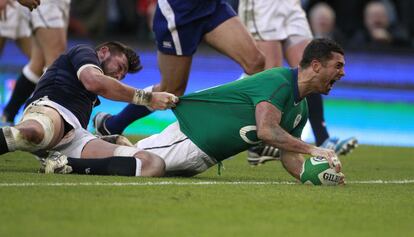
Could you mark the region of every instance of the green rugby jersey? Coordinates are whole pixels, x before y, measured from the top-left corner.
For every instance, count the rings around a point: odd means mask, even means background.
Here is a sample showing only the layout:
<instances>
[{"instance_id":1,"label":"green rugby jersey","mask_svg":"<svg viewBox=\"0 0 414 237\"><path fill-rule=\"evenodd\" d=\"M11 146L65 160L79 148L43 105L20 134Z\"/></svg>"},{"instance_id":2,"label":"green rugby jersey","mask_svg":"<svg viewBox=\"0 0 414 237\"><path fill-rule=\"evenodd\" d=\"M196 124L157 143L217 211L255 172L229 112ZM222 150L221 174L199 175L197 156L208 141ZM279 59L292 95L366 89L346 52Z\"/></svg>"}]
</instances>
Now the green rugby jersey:
<instances>
[{"instance_id":1,"label":"green rugby jersey","mask_svg":"<svg viewBox=\"0 0 414 237\"><path fill-rule=\"evenodd\" d=\"M300 138L304 126L308 118L308 111L306 99L299 100L299 95L297 81L297 69L281 68L270 69L247 78L180 97L180 102L173 111L178 119L180 126L182 132L203 151L208 155L220 161L246 150L250 147L260 143L256 131L255 107L259 102L268 101L279 109L282 113L280 125L287 132L296 137Z\"/></svg>"}]
</instances>

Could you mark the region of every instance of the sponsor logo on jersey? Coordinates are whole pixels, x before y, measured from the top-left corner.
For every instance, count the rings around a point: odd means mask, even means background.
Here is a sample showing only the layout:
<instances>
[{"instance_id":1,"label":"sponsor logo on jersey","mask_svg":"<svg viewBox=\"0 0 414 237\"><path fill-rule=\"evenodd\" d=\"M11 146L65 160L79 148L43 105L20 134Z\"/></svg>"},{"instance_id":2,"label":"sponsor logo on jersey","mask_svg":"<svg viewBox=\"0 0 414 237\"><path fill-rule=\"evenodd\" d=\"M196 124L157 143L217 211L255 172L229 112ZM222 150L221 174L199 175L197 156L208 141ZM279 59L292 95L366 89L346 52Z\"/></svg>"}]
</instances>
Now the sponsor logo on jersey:
<instances>
[{"instance_id":1,"label":"sponsor logo on jersey","mask_svg":"<svg viewBox=\"0 0 414 237\"><path fill-rule=\"evenodd\" d=\"M254 141L250 138L248 137L248 133L251 132L253 132L256 136L256 133L257 129L255 125L248 125L243 127L239 130L240 138L241 136L242 140L249 144L258 144L262 141Z\"/></svg>"},{"instance_id":2,"label":"sponsor logo on jersey","mask_svg":"<svg viewBox=\"0 0 414 237\"><path fill-rule=\"evenodd\" d=\"M164 48L172 48L172 43L169 41L163 41L162 44Z\"/></svg>"},{"instance_id":3,"label":"sponsor logo on jersey","mask_svg":"<svg viewBox=\"0 0 414 237\"><path fill-rule=\"evenodd\" d=\"M293 128L297 128L296 127L300 122L302 118L302 115L300 114L298 114L295 119L294 121Z\"/></svg>"}]
</instances>

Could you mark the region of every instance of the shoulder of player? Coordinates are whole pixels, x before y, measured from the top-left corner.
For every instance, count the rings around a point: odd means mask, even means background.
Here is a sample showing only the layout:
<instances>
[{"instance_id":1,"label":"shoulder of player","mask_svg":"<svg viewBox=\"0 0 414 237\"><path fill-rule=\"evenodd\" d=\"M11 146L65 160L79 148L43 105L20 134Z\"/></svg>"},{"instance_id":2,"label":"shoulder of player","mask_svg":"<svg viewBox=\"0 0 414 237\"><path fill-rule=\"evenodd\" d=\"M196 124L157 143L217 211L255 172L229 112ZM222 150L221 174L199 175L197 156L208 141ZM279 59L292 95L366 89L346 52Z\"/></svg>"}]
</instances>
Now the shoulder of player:
<instances>
[{"instance_id":1,"label":"shoulder of player","mask_svg":"<svg viewBox=\"0 0 414 237\"><path fill-rule=\"evenodd\" d=\"M291 76L291 71L289 68L281 67L276 67L264 71L261 73L260 74L259 78L266 79L272 79L280 81L285 81L289 82L290 81L289 79Z\"/></svg>"}]
</instances>

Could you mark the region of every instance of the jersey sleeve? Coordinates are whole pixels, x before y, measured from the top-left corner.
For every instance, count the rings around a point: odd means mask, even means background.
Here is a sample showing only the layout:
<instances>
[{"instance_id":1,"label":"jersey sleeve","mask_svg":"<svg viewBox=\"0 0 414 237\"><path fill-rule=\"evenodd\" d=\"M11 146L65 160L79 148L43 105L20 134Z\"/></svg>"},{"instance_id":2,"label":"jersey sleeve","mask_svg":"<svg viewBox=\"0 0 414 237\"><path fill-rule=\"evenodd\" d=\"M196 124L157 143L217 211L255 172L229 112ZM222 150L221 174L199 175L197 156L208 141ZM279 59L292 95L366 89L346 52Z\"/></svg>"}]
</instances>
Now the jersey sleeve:
<instances>
[{"instance_id":1,"label":"jersey sleeve","mask_svg":"<svg viewBox=\"0 0 414 237\"><path fill-rule=\"evenodd\" d=\"M83 69L87 68L88 67L94 67L102 72L103 72L100 66L100 63L96 53L94 49L88 46L84 45L81 45L74 48L68 53L69 59L71 62L77 74L78 79Z\"/></svg>"},{"instance_id":2,"label":"jersey sleeve","mask_svg":"<svg viewBox=\"0 0 414 237\"><path fill-rule=\"evenodd\" d=\"M267 70L261 73L256 74L251 77L251 87L250 96L255 107L259 102L266 101L276 106L280 111L283 111L287 103L292 95L291 86L287 78L286 74L291 72L283 68L275 68L273 69ZM261 86L256 86L259 84Z\"/></svg>"},{"instance_id":3,"label":"jersey sleeve","mask_svg":"<svg viewBox=\"0 0 414 237\"><path fill-rule=\"evenodd\" d=\"M274 85L272 86L265 86L261 87L262 89L263 90L256 94L251 96L253 103L255 106L259 103L263 101L266 101L272 104L276 107L281 111L283 111L286 103L287 103L291 95L290 96L291 90L289 84L287 82L279 84L275 89Z\"/></svg>"}]
</instances>

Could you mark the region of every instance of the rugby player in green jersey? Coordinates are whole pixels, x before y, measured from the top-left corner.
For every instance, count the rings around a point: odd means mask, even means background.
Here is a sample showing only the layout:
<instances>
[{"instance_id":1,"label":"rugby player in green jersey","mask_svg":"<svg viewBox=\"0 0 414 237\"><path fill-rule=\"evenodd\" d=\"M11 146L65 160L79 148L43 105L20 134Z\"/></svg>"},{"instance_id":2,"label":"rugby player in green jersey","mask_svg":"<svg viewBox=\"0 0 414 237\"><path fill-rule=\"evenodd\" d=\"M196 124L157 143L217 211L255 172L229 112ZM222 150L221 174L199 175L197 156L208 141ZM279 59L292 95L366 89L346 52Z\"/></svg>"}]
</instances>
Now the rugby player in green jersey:
<instances>
[{"instance_id":1,"label":"rugby player in green jersey","mask_svg":"<svg viewBox=\"0 0 414 237\"><path fill-rule=\"evenodd\" d=\"M124 146L116 152L121 156L132 156L142 149L160 156L165 162L166 168L166 175L192 176L202 172L221 161L246 150L251 147L264 142L281 150L281 161L286 170L296 178L300 180L304 161L302 154L325 158L329 163L330 167L340 174L342 183L341 166L334 151L308 144L299 139L308 117L308 109L305 97L312 93L328 94L335 82L345 75L344 68L344 51L339 45L329 39L315 39L306 47L303 57L298 68L294 69L281 67L270 69L243 79L180 97L180 102L173 111L178 121L172 124L160 133L141 140L133 146ZM68 164L77 173L85 173L85 169L91 174L118 174L114 170L120 171L122 167L112 168L109 159L105 164L95 169L93 164L88 164L88 160L82 160L74 158L68 158ZM130 167L130 175L134 175L135 167ZM97 151L97 158L101 157Z\"/></svg>"}]
</instances>

